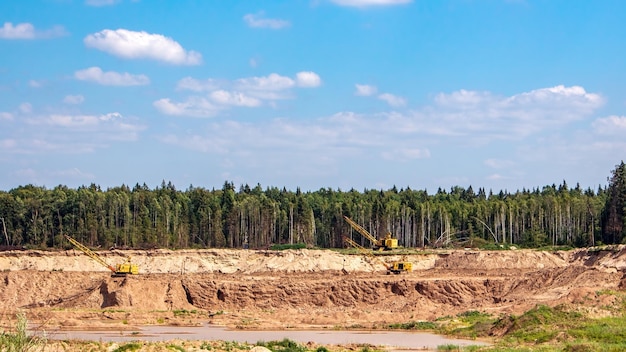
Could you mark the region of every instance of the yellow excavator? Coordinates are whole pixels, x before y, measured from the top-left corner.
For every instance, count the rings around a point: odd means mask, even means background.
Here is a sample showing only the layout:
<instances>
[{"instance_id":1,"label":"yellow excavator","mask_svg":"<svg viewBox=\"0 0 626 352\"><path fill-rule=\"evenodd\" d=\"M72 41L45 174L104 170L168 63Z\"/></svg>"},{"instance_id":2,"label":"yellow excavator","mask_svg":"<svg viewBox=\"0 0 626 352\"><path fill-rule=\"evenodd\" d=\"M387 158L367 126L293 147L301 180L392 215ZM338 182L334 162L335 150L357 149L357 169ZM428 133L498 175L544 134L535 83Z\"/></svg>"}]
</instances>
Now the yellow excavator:
<instances>
[{"instance_id":1,"label":"yellow excavator","mask_svg":"<svg viewBox=\"0 0 626 352\"><path fill-rule=\"evenodd\" d=\"M395 261L389 264L383 261L374 255L372 251L360 245L353 240L348 237L344 236L344 241L364 254L370 258L383 265L387 269L387 274L399 274L405 272L412 272L412 263L405 261Z\"/></svg>"},{"instance_id":2,"label":"yellow excavator","mask_svg":"<svg viewBox=\"0 0 626 352\"><path fill-rule=\"evenodd\" d=\"M352 228L358 232L370 241L374 250L389 250L394 249L398 247L398 240L391 237L391 233L387 233L384 238L377 239L361 226L348 217L344 215L344 219L350 224Z\"/></svg>"},{"instance_id":3,"label":"yellow excavator","mask_svg":"<svg viewBox=\"0 0 626 352\"><path fill-rule=\"evenodd\" d=\"M99 255L71 237L67 235L64 235L67 240L73 245L94 260L104 266L112 272L112 276L116 277L125 276L130 274L134 275L138 274L138 265L131 263L131 258L127 257L126 263L118 264L114 267L102 259Z\"/></svg>"}]
</instances>

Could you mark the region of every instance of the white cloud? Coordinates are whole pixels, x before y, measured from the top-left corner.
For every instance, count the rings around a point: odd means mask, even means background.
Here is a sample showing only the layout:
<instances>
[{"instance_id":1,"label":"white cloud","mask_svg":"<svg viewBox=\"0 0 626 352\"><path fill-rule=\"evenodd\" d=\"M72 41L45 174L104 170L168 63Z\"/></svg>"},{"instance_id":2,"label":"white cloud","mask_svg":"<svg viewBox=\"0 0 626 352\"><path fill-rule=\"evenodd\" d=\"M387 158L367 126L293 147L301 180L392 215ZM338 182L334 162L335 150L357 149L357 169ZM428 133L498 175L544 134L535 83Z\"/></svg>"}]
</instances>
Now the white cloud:
<instances>
[{"instance_id":1,"label":"white cloud","mask_svg":"<svg viewBox=\"0 0 626 352\"><path fill-rule=\"evenodd\" d=\"M109 6L114 5L122 1L120 0L85 0L85 4L89 6L100 7L105 6Z\"/></svg>"},{"instance_id":2,"label":"white cloud","mask_svg":"<svg viewBox=\"0 0 626 352\"><path fill-rule=\"evenodd\" d=\"M264 76L248 77L231 81L211 79L200 80L190 77L186 77L178 81L177 90L187 90L199 93L206 93L206 96L192 96L181 102L175 102L168 98L164 98L156 101L152 104L161 112L168 115L202 117L211 117L222 111L235 107L250 107L273 106L275 100L287 99L291 98L291 90L297 87L303 88L319 86L322 82L318 74L308 71L297 72L295 79L274 73Z\"/></svg>"},{"instance_id":3,"label":"white cloud","mask_svg":"<svg viewBox=\"0 0 626 352\"><path fill-rule=\"evenodd\" d=\"M341 6L358 7L381 6L400 5L405 4L412 3L413 0L330 0L334 3Z\"/></svg>"},{"instance_id":4,"label":"white cloud","mask_svg":"<svg viewBox=\"0 0 626 352\"><path fill-rule=\"evenodd\" d=\"M30 120L30 124L42 124L66 128L75 128L96 127L101 126L106 123L113 123L124 118L119 112L114 112L101 115L78 115L56 114L51 114L43 119L35 120Z\"/></svg>"},{"instance_id":5,"label":"white cloud","mask_svg":"<svg viewBox=\"0 0 626 352\"><path fill-rule=\"evenodd\" d=\"M19 105L19 111L24 114L29 114L31 113L33 109L31 104L29 103L23 103Z\"/></svg>"},{"instance_id":6,"label":"white cloud","mask_svg":"<svg viewBox=\"0 0 626 352\"><path fill-rule=\"evenodd\" d=\"M0 39L31 39L50 38L62 36L66 35L67 33L64 28L60 26L56 26L48 30L43 31L39 31L35 29L34 25L30 23L20 23L14 26L11 22L5 22L3 26L0 29Z\"/></svg>"},{"instance_id":7,"label":"white cloud","mask_svg":"<svg viewBox=\"0 0 626 352\"><path fill-rule=\"evenodd\" d=\"M543 88L506 97L495 95L489 92L481 92L462 90L448 94L440 93L435 98L435 106L416 113L416 116L421 115L424 123L431 116L438 121L428 125L445 127L441 134L452 132L486 139L497 138L522 138L531 134L579 120L589 115L604 104L604 98L597 94L587 92L581 87L575 86L571 87L558 86L549 88Z\"/></svg>"},{"instance_id":8,"label":"white cloud","mask_svg":"<svg viewBox=\"0 0 626 352\"><path fill-rule=\"evenodd\" d=\"M457 185L479 187L531 187L562 180L565 170L571 171L585 163L596 165L589 156L603 154L605 159L624 154L626 143L621 139L607 144L606 137L582 130L579 137L570 130L584 125L572 123L593 115L603 98L593 93L564 88L543 88L503 97L489 92L469 91L437 95L430 105L411 111L366 114L347 111L317 119L286 118L270 120L250 120L246 123L217 119L209 121L206 128L177 133L173 130L158 139L167 144L216 156L215 165L226 159L232 164L219 172L233 171L235 177L243 167L261 179L273 173L286 173L301 180L310 180L314 184L333 182L343 185L342 176L346 169L356 167L360 171L371 170L364 185L372 185L382 179L389 182L379 170L394 170L395 184L425 183L432 192L431 181L440 186ZM617 129L624 123L624 116L597 120L598 132L603 123ZM468 172L468 155L479 159L479 171ZM434 174L420 174L419 169L437 166ZM435 165L437 160L451 159L454 163ZM267 161L259 156L270 154L277 156ZM330 174L323 177L316 177L321 172ZM208 102L218 105L215 101L205 97ZM523 172L535 169L542 173ZM316 172L314 178L305 172ZM536 161L543 156L547 161Z\"/></svg>"},{"instance_id":9,"label":"white cloud","mask_svg":"<svg viewBox=\"0 0 626 352\"><path fill-rule=\"evenodd\" d=\"M111 142L124 141L134 141L138 139L139 133L146 128L126 118L116 112L99 115L73 114L54 113L47 115L35 115L22 118L18 122L24 125L13 130L12 136L11 149L6 151L15 154L27 154L45 152L55 152L72 154L89 152L109 146Z\"/></svg>"},{"instance_id":10,"label":"white cloud","mask_svg":"<svg viewBox=\"0 0 626 352\"><path fill-rule=\"evenodd\" d=\"M383 93L378 96L378 99L382 100L386 102L392 107L402 107L406 105L406 101L404 98L388 93Z\"/></svg>"},{"instance_id":11,"label":"white cloud","mask_svg":"<svg viewBox=\"0 0 626 352\"><path fill-rule=\"evenodd\" d=\"M429 149L423 148L408 148L404 149L395 149L391 151L382 152L381 156L385 159L390 160L401 161L405 161L430 158L431 154Z\"/></svg>"},{"instance_id":12,"label":"white cloud","mask_svg":"<svg viewBox=\"0 0 626 352\"><path fill-rule=\"evenodd\" d=\"M74 75L77 80L88 81L95 82L102 85L121 86L129 86L146 85L150 83L150 79L144 75L134 75L127 73L120 73L112 71L104 72L98 67L92 67L82 70L76 71Z\"/></svg>"},{"instance_id":13,"label":"white cloud","mask_svg":"<svg viewBox=\"0 0 626 352\"><path fill-rule=\"evenodd\" d=\"M51 115L46 121L47 124L55 126L66 127L91 126L97 125L100 119L99 117L91 115Z\"/></svg>"},{"instance_id":14,"label":"white cloud","mask_svg":"<svg viewBox=\"0 0 626 352\"><path fill-rule=\"evenodd\" d=\"M5 120L9 121L14 119L13 114L6 112L0 112L0 120Z\"/></svg>"},{"instance_id":15,"label":"white cloud","mask_svg":"<svg viewBox=\"0 0 626 352\"><path fill-rule=\"evenodd\" d=\"M295 86L296 82L290 78L273 73L269 75L264 77L253 77L240 79L235 82L237 87L242 90L276 91L280 90L284 90Z\"/></svg>"},{"instance_id":16,"label":"white cloud","mask_svg":"<svg viewBox=\"0 0 626 352\"><path fill-rule=\"evenodd\" d=\"M302 72L298 72L296 75L296 81L298 86L301 87L319 87L321 84L321 78L316 73L309 71L304 71Z\"/></svg>"},{"instance_id":17,"label":"white cloud","mask_svg":"<svg viewBox=\"0 0 626 352\"><path fill-rule=\"evenodd\" d=\"M513 167L514 166L514 162L507 160L498 159L490 158L491 159L486 159L484 162L485 165L491 168L497 169L501 169Z\"/></svg>"},{"instance_id":18,"label":"white cloud","mask_svg":"<svg viewBox=\"0 0 626 352\"><path fill-rule=\"evenodd\" d=\"M600 118L595 120L592 124L595 132L602 135L617 135L622 136L626 135L626 116L617 116L613 115L605 118Z\"/></svg>"},{"instance_id":19,"label":"white cloud","mask_svg":"<svg viewBox=\"0 0 626 352\"><path fill-rule=\"evenodd\" d=\"M583 87L577 86L566 87L562 85L553 87L539 89L523 93L511 97L504 102L511 106L525 106L531 104L546 107L573 106L583 109L587 111L592 110L600 106L604 103L604 99L599 94L587 93Z\"/></svg>"},{"instance_id":20,"label":"white cloud","mask_svg":"<svg viewBox=\"0 0 626 352\"><path fill-rule=\"evenodd\" d=\"M377 93L377 88L376 86L368 85L355 84L356 90L355 95L360 96L371 96Z\"/></svg>"},{"instance_id":21,"label":"white cloud","mask_svg":"<svg viewBox=\"0 0 626 352\"><path fill-rule=\"evenodd\" d=\"M466 107L483 103L491 100L491 94L487 92L470 91L462 89L449 94L441 93L435 97L435 102L440 105L449 105L459 107Z\"/></svg>"},{"instance_id":22,"label":"white cloud","mask_svg":"<svg viewBox=\"0 0 626 352\"><path fill-rule=\"evenodd\" d=\"M220 108L216 106L206 99L201 97L190 97L187 101L180 103L173 103L170 99L166 98L155 101L153 104L160 112L167 115L201 117L211 117L216 115L220 109Z\"/></svg>"},{"instance_id":23,"label":"white cloud","mask_svg":"<svg viewBox=\"0 0 626 352\"><path fill-rule=\"evenodd\" d=\"M205 91L210 91L215 90L220 88L218 82L212 79L202 80L198 80L191 77L186 77L182 79L177 83L177 89L182 90L189 90L198 92Z\"/></svg>"},{"instance_id":24,"label":"white cloud","mask_svg":"<svg viewBox=\"0 0 626 352\"><path fill-rule=\"evenodd\" d=\"M285 20L277 19L271 19L263 18L264 12L254 14L246 14L243 18L249 27L256 28L262 28L279 29L284 28L290 26L290 22Z\"/></svg>"},{"instance_id":25,"label":"white cloud","mask_svg":"<svg viewBox=\"0 0 626 352\"><path fill-rule=\"evenodd\" d=\"M210 96L214 102L223 105L241 106L250 107L256 107L261 105L261 101L255 98L247 96L240 92L230 92L222 90L218 90L211 93Z\"/></svg>"},{"instance_id":26,"label":"white cloud","mask_svg":"<svg viewBox=\"0 0 626 352\"><path fill-rule=\"evenodd\" d=\"M29 23L21 23L15 26L10 22L5 22L3 27L0 30L0 38L9 39L35 39L35 29L33 25Z\"/></svg>"},{"instance_id":27,"label":"white cloud","mask_svg":"<svg viewBox=\"0 0 626 352\"><path fill-rule=\"evenodd\" d=\"M51 172L50 174L55 177L59 177L65 179L71 178L72 179L81 179L90 180L95 179L95 175L90 173L84 172L77 168L73 168L69 169L61 170Z\"/></svg>"},{"instance_id":28,"label":"white cloud","mask_svg":"<svg viewBox=\"0 0 626 352\"><path fill-rule=\"evenodd\" d=\"M3 139L5 140L0 140L0 147L2 147L2 149L7 150L15 148L17 144L16 140L12 139Z\"/></svg>"},{"instance_id":29,"label":"white cloud","mask_svg":"<svg viewBox=\"0 0 626 352\"><path fill-rule=\"evenodd\" d=\"M67 104L78 105L78 104L82 104L84 101L84 97L81 95L68 95L64 97L63 102Z\"/></svg>"},{"instance_id":30,"label":"white cloud","mask_svg":"<svg viewBox=\"0 0 626 352\"><path fill-rule=\"evenodd\" d=\"M31 80L29 80L29 86L33 88L38 88L43 87L44 83L43 81Z\"/></svg>"},{"instance_id":31,"label":"white cloud","mask_svg":"<svg viewBox=\"0 0 626 352\"><path fill-rule=\"evenodd\" d=\"M125 59L150 59L164 62L176 65L198 65L202 63L202 58L201 54L194 51L186 51L179 43L168 37L158 34L151 34L144 31L139 32L122 29L112 30L106 29L97 33L91 34L84 38L84 42L87 47L91 47Z\"/></svg>"},{"instance_id":32,"label":"white cloud","mask_svg":"<svg viewBox=\"0 0 626 352\"><path fill-rule=\"evenodd\" d=\"M499 174L495 173L497 174L492 174L488 176L487 177L488 180L495 181L499 181L504 180L507 178Z\"/></svg>"}]
</instances>

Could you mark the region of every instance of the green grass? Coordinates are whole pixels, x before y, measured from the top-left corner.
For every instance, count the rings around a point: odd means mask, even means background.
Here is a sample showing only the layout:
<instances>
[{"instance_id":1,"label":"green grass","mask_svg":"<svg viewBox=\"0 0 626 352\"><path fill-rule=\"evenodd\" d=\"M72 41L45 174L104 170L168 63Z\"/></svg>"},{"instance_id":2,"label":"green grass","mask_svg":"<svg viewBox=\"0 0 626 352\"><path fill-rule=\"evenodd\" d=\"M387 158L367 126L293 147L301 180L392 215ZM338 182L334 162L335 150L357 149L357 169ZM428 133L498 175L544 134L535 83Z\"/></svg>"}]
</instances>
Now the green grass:
<instances>
[{"instance_id":1,"label":"green grass","mask_svg":"<svg viewBox=\"0 0 626 352\"><path fill-rule=\"evenodd\" d=\"M441 317L432 322L411 322L389 325L388 328L397 329L431 330L435 333L453 337L474 339L481 338L492 340L493 344L489 346L468 346L460 349L451 345L439 346L437 351L460 350L465 352L484 351L496 352L527 351L554 352L558 351L575 352L609 352L626 351L626 293L620 291L604 290L597 294L617 296L610 305L601 307L611 317L593 318L571 307L561 305L554 307L539 305L520 315L505 315L495 316L482 312L471 310L452 316Z\"/></svg>"},{"instance_id":2,"label":"green grass","mask_svg":"<svg viewBox=\"0 0 626 352\"><path fill-rule=\"evenodd\" d=\"M301 345L296 342L286 338L280 341L261 342L257 342L256 346L262 346L267 348L274 352L306 352L307 348Z\"/></svg>"},{"instance_id":3,"label":"green grass","mask_svg":"<svg viewBox=\"0 0 626 352\"><path fill-rule=\"evenodd\" d=\"M141 343L135 342L131 342L133 343L128 343L118 347L118 348L113 351L114 352L130 352L138 350L143 346Z\"/></svg>"},{"instance_id":4,"label":"green grass","mask_svg":"<svg viewBox=\"0 0 626 352\"><path fill-rule=\"evenodd\" d=\"M439 326L435 323L427 321L412 321L412 322L392 324L386 326L391 329L414 330L436 330Z\"/></svg>"},{"instance_id":5,"label":"green grass","mask_svg":"<svg viewBox=\"0 0 626 352\"><path fill-rule=\"evenodd\" d=\"M445 345L441 345L437 346L437 351L461 351L461 349L459 346L451 344L447 344Z\"/></svg>"},{"instance_id":6,"label":"green grass","mask_svg":"<svg viewBox=\"0 0 626 352\"><path fill-rule=\"evenodd\" d=\"M45 346L47 341L45 337L35 336L29 336L27 331L28 323L27 319L24 313L18 313L15 331L11 332L0 332L0 351L5 352L25 352L42 350Z\"/></svg>"},{"instance_id":7,"label":"green grass","mask_svg":"<svg viewBox=\"0 0 626 352\"><path fill-rule=\"evenodd\" d=\"M299 243L295 244L275 244L271 246L270 245L270 250L280 250L299 249L304 249L308 246L304 243Z\"/></svg>"},{"instance_id":8,"label":"green grass","mask_svg":"<svg viewBox=\"0 0 626 352\"><path fill-rule=\"evenodd\" d=\"M186 351L183 347L176 345L173 345L171 344L166 346L166 348L169 350L182 352L186 352Z\"/></svg>"},{"instance_id":9,"label":"green grass","mask_svg":"<svg viewBox=\"0 0 626 352\"><path fill-rule=\"evenodd\" d=\"M183 316L194 315L198 313L198 311L196 310L176 309L178 310L173 310L173 313L175 317L179 317Z\"/></svg>"}]
</instances>

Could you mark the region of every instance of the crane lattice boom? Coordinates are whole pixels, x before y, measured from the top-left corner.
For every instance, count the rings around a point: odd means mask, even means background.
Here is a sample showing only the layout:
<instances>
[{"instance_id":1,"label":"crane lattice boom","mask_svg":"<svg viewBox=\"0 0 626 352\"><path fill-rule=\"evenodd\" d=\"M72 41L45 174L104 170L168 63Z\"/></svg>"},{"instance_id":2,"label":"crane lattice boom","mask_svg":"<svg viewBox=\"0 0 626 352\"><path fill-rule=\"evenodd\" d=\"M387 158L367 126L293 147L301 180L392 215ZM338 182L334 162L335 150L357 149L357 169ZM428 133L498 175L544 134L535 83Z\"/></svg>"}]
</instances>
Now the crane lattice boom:
<instances>
[{"instance_id":1,"label":"crane lattice boom","mask_svg":"<svg viewBox=\"0 0 626 352\"><path fill-rule=\"evenodd\" d=\"M77 248L99 263L107 268L113 272L116 273L116 269L112 266L107 263L99 256L94 252L87 247L82 244L71 237L65 234L65 238Z\"/></svg>"}]
</instances>

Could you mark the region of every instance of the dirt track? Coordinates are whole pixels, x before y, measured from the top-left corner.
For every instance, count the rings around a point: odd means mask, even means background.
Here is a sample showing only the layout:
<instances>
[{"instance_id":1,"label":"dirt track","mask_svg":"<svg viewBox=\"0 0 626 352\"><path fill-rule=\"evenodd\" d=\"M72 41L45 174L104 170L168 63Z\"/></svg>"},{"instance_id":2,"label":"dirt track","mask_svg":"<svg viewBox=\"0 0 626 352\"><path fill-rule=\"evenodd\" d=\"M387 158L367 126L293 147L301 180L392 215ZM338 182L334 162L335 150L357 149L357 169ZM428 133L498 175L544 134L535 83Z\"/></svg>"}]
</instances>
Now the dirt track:
<instances>
[{"instance_id":1,"label":"dirt track","mask_svg":"<svg viewBox=\"0 0 626 352\"><path fill-rule=\"evenodd\" d=\"M48 325L70 328L104 328L124 324L185 324L203 321L240 328L381 327L386 324L431 319L473 310L495 313L520 313L539 304L555 305L562 303L584 306L589 312L603 314L601 307L613 296L598 294L603 290L620 290L626 287L626 247L615 247L610 250L554 252L521 250L491 251L458 250L407 256L414 265L414 273L386 276L379 264L369 262L359 255L343 255L333 251L316 250L260 251L248 250L126 251L101 252L102 257L109 263L120 263L129 253L140 268L140 275L113 279L106 269L78 251L54 252L0 252L0 312L3 325L19 310L25 310L31 319L43 321ZM394 255L384 260L399 260Z\"/></svg>"}]
</instances>

